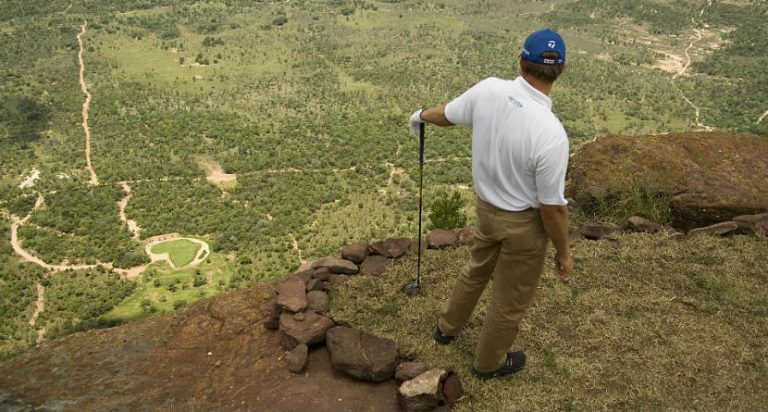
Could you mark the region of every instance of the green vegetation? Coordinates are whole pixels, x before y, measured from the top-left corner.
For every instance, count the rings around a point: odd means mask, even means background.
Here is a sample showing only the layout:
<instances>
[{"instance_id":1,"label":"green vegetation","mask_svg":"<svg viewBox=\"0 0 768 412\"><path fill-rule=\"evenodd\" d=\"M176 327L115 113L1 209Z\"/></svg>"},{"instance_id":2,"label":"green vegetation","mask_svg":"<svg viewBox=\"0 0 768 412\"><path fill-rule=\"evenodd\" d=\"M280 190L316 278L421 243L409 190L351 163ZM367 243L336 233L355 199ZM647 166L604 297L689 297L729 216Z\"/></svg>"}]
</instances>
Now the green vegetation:
<instances>
[{"instance_id":1,"label":"green vegetation","mask_svg":"<svg viewBox=\"0 0 768 412\"><path fill-rule=\"evenodd\" d=\"M202 276L168 274L153 264L159 276L137 282L135 293L120 307L128 318L168 310L222 290L280 276L299 267L301 259L319 258L354 240L415 235L418 209L418 142L407 133L405 121L415 107L448 101L484 76L516 77L514 59L527 32L550 25L561 30L569 43L569 68L553 93L554 110L571 136L573 150L597 136L618 133L661 133L696 128L693 104L701 111L700 123L724 130L768 136L768 121L757 124L767 93L765 50L751 47L751 38L764 38L765 2L678 2L654 0L511 2L459 0L432 2L386 0L261 2L230 0L216 3L185 0L90 2L7 0L0 4L0 217L3 225L30 212L39 194L46 202L18 232L25 249L49 263L112 263L117 269L147 264L142 239L172 232L209 239L214 256L226 256L226 270L202 265ZM431 129L426 147L425 200L428 205L441 193L459 190L464 200L471 199L470 135L465 128ZM21 263L9 247L2 249L0 295L12 321L0 334L9 354L30 346L35 332L26 323L34 310L35 284L45 273ZM84 57L86 86L93 97L89 113L92 159L100 184L89 187L84 148L77 34L86 21ZM199 159L209 159L237 177L237 185L217 186L206 181ZM133 188L125 213L142 228L139 242L119 218L117 202L126 197L121 181ZM668 54L684 59L687 49L693 64L672 82L673 73L658 68ZM81 277L50 274L55 289L74 290ZM63 331L75 328L77 312L53 308ZM33 168L41 173L33 187L18 188ZM123 292L102 299L92 316ZM52 290L52 296L78 297Z\"/></svg>"},{"instance_id":2,"label":"green vegetation","mask_svg":"<svg viewBox=\"0 0 768 412\"><path fill-rule=\"evenodd\" d=\"M707 405L706 409L760 409L768 400L764 388L768 383L768 361L763 342L768 329L768 301L764 292L768 286L764 265L768 242L748 235L725 238L703 236L681 241L661 235L632 234L619 236L615 241L574 240L575 274L569 282L558 281L552 273L552 250L533 305L522 322L520 335L513 349L526 351L529 361L523 373L508 379L481 381L471 378L470 368L488 302L487 292L455 342L448 346L438 345L431 339L437 317L469 255L468 247L450 251L428 251L422 257L422 295L406 297L399 288L412 277L416 262L413 256L398 262L382 277L354 277L333 294L331 316L370 332L397 340L402 354L423 360L436 367L454 367L469 395L457 405L457 410L591 410L684 409L694 405Z\"/></svg>"},{"instance_id":3,"label":"green vegetation","mask_svg":"<svg viewBox=\"0 0 768 412\"><path fill-rule=\"evenodd\" d=\"M463 213L462 209L465 203L461 196L460 192L455 191L450 195L442 193L434 200L430 209L428 229L433 229L438 228L448 230L464 227L467 222L467 216Z\"/></svg>"},{"instance_id":4,"label":"green vegetation","mask_svg":"<svg viewBox=\"0 0 768 412\"><path fill-rule=\"evenodd\" d=\"M179 239L162 242L152 246L151 252L158 254L167 253L174 266L180 268L192 262L197 256L201 248L201 245L187 239Z\"/></svg>"}]
</instances>

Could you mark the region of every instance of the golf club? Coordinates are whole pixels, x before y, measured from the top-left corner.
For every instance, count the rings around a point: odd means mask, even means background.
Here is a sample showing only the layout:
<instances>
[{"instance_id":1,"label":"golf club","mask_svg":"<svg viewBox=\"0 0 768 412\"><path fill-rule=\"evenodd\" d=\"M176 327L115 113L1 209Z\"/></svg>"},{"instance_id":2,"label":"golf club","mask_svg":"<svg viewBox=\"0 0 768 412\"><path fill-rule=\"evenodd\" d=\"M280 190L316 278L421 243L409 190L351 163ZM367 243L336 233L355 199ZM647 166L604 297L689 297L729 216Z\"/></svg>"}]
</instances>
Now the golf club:
<instances>
[{"instance_id":1,"label":"golf club","mask_svg":"<svg viewBox=\"0 0 768 412\"><path fill-rule=\"evenodd\" d=\"M424 157L425 135L425 123L420 123L419 136L420 141L419 154L419 172L420 176L419 183L419 209L418 232L417 270L417 276L415 281L411 281L402 287L403 292L408 295L416 295L420 290L420 272L422 248L422 220L423 198L423 179Z\"/></svg>"}]
</instances>

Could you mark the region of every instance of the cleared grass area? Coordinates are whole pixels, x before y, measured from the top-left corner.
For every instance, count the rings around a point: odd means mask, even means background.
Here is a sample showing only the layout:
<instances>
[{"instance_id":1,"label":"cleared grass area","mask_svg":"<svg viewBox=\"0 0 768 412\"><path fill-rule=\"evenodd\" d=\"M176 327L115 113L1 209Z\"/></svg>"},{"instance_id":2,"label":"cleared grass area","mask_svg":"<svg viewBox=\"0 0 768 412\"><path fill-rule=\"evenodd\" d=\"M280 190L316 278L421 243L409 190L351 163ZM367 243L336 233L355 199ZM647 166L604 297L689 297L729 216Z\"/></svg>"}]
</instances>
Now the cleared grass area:
<instances>
[{"instance_id":1,"label":"cleared grass area","mask_svg":"<svg viewBox=\"0 0 768 412\"><path fill-rule=\"evenodd\" d=\"M193 261L201 247L201 245L186 239L179 239L162 242L152 246L151 251L156 254L168 253L168 255L173 263L177 267L182 267Z\"/></svg>"},{"instance_id":2,"label":"cleared grass area","mask_svg":"<svg viewBox=\"0 0 768 412\"><path fill-rule=\"evenodd\" d=\"M426 251L422 263L423 295L408 298L400 292L400 287L415 276L415 256L396 262L384 278L355 277L333 293L331 316L373 333L395 339L405 357L416 357L438 367L455 367L468 394L457 406L458 410L650 410L662 409L729 410L762 410L768 403L768 347L764 344L768 331L768 275L767 270L768 240L744 236L729 238L700 237L677 241L663 235L620 235L616 241L573 241L576 266L574 277L567 283L554 279L550 258L535 301L521 325L521 332L513 349L526 351L529 357L526 369L519 375L503 380L479 381L471 377L470 369L487 304L487 291L464 330L453 344L444 347L431 340L436 318L468 256L468 247L444 252Z\"/></svg>"}]
</instances>

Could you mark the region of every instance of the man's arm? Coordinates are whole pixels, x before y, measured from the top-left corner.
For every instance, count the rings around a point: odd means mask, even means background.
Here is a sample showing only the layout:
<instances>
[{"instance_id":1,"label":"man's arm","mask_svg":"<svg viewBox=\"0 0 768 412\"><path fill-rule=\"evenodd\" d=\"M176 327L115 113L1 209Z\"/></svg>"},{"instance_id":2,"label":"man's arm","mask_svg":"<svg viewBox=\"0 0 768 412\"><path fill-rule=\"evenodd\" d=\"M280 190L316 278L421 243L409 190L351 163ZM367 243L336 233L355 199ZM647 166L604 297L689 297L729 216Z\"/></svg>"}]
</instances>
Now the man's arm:
<instances>
[{"instance_id":1,"label":"man's arm","mask_svg":"<svg viewBox=\"0 0 768 412\"><path fill-rule=\"evenodd\" d=\"M423 121L427 123L433 124L439 126L453 126L454 124L450 122L447 118L445 114L445 105L442 105L434 107L428 108L422 111L420 116Z\"/></svg>"},{"instance_id":2,"label":"man's arm","mask_svg":"<svg viewBox=\"0 0 768 412\"><path fill-rule=\"evenodd\" d=\"M557 275L562 278L568 277L573 269L573 261L571 255L568 232L568 211L566 205L550 205L540 204L540 212L545 230L555 246L556 252L555 260Z\"/></svg>"}]
</instances>

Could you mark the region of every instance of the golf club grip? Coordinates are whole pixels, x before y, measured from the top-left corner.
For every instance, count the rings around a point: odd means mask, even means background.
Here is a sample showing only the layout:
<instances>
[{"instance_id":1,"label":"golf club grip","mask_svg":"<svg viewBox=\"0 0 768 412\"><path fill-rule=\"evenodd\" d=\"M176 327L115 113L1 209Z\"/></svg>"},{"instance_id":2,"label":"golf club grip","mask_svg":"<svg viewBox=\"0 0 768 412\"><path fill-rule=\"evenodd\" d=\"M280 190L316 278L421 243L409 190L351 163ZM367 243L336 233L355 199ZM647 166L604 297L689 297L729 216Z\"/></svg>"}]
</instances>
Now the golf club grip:
<instances>
[{"instance_id":1,"label":"golf club grip","mask_svg":"<svg viewBox=\"0 0 768 412\"><path fill-rule=\"evenodd\" d=\"M423 167L424 161L425 139L425 123L420 123L419 134L420 141L419 156L419 164Z\"/></svg>"}]
</instances>

